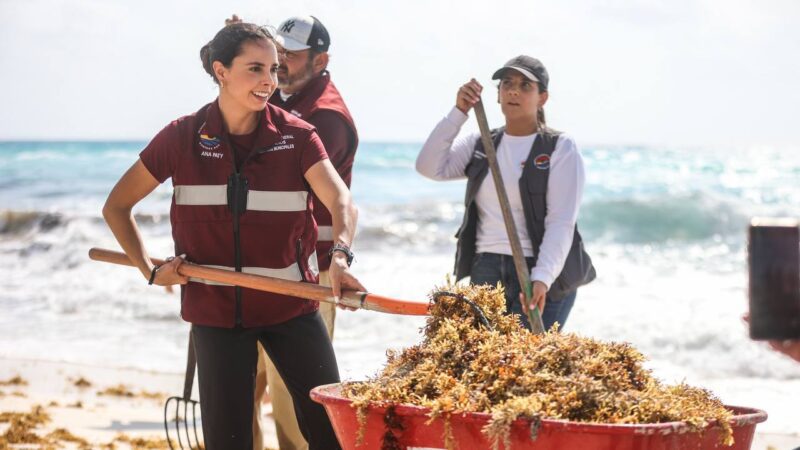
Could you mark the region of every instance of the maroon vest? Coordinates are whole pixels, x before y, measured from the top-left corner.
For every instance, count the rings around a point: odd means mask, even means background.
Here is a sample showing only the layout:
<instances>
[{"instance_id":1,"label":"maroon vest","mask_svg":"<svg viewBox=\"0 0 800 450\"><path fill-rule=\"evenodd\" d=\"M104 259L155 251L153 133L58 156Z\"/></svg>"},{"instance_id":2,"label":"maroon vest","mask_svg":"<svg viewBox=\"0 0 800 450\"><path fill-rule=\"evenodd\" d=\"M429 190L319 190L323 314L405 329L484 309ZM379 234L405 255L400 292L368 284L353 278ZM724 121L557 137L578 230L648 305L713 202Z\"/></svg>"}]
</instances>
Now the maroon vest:
<instances>
[{"instance_id":1,"label":"maroon vest","mask_svg":"<svg viewBox=\"0 0 800 450\"><path fill-rule=\"evenodd\" d=\"M269 104L261 116L254 148L237 172L232 151L216 101L196 112L173 123L178 128L180 156L172 180L174 188L171 211L171 221L176 254L186 253L188 261L199 264L297 281L316 283L318 273L315 250L317 231L312 215L310 190L301 167L301 153L313 132L314 127ZM318 303L276 294L191 279L182 289L182 317L191 323L220 327L251 327L275 324L317 310Z\"/></svg>"},{"instance_id":2,"label":"maroon vest","mask_svg":"<svg viewBox=\"0 0 800 450\"><path fill-rule=\"evenodd\" d=\"M328 110L338 113L350 129L351 139L349 153L349 162L351 166L358 144L358 135L353 119L338 90L332 81L328 72L324 71L321 75L313 79L298 93L283 102L278 92L274 93L270 102L304 120L314 122L310 119L318 110ZM313 195L314 216L319 228L319 235L316 247L321 269L326 271L330 263L328 252L332 245L332 219L330 213L317 196ZM339 171L340 175L349 189L351 183L351 172L343 173ZM327 147L328 143L323 142Z\"/></svg>"}]
</instances>

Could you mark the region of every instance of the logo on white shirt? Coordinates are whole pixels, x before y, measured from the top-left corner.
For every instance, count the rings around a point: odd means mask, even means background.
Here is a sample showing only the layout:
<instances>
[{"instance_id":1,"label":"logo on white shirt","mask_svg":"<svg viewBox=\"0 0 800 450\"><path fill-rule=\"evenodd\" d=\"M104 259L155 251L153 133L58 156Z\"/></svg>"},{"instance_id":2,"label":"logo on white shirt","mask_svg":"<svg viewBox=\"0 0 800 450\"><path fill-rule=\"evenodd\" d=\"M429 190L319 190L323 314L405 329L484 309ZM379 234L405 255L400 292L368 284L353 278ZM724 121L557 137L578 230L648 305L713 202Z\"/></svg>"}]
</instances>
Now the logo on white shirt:
<instances>
[{"instance_id":1,"label":"logo on white shirt","mask_svg":"<svg viewBox=\"0 0 800 450\"><path fill-rule=\"evenodd\" d=\"M535 157L534 161L534 165L537 169L544 170L548 170L550 166L550 156L547 154L540 154Z\"/></svg>"}]
</instances>

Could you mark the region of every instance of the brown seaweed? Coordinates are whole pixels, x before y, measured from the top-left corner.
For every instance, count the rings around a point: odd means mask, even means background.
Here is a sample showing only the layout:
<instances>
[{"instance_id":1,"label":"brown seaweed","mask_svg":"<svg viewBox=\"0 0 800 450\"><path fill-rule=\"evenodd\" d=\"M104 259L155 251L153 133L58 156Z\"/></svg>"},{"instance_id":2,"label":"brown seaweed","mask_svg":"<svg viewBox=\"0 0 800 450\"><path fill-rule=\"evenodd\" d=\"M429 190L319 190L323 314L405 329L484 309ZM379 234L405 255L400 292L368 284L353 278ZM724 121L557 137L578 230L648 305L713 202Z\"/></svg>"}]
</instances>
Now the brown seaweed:
<instances>
[{"instance_id":1,"label":"brown seaweed","mask_svg":"<svg viewBox=\"0 0 800 450\"><path fill-rule=\"evenodd\" d=\"M554 419L611 424L636 424L681 421L698 433L710 423L718 423L722 429L722 443L732 445L731 413L708 391L683 384L667 385L654 378L649 370L643 368L644 356L628 343L604 342L570 333L560 333L556 327L543 335L536 335L521 327L518 316L505 314L505 302L502 288L447 285L446 290L465 296L480 306L493 329L489 329L477 321L472 310L455 296L440 296L433 305L424 330L423 342L399 352L387 352L388 360L384 369L376 376L364 382L346 384L342 393L352 400L362 427L365 423L367 406L374 403L385 406L408 404L430 408L430 418L446 417L457 412L485 412L493 416L483 430L497 449L502 441L508 449L511 423L520 418L532 419L531 438L535 439L540 419ZM451 439L446 439L447 448L452 448Z\"/></svg>"}]
</instances>

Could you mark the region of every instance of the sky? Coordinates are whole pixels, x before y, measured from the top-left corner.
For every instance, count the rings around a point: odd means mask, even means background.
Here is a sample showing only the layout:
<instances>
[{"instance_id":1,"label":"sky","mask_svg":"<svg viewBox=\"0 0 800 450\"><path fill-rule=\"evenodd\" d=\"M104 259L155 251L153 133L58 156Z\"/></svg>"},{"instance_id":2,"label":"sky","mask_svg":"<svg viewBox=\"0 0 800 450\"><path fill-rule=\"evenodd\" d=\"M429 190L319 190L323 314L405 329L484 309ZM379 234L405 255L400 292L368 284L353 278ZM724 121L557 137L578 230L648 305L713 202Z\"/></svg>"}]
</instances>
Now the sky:
<instances>
[{"instance_id":1,"label":"sky","mask_svg":"<svg viewBox=\"0 0 800 450\"><path fill-rule=\"evenodd\" d=\"M254 23L276 25L292 15L314 14L326 25L332 37L330 71L353 115L363 141L421 142L454 104L457 88L472 76L482 83L490 126L503 124L490 74L511 57L524 53L541 59L550 73L550 98L546 108L549 124L572 135L579 144L703 147L800 147L796 122L800 114L800 2L793 0L605 0L435 1L301 0L292 2L183 0L0 0L0 83L4 108L0 112L0 140L148 140L174 118L193 112L216 97L216 87L203 70L197 53L233 12ZM472 118L464 130L478 129Z\"/></svg>"}]
</instances>

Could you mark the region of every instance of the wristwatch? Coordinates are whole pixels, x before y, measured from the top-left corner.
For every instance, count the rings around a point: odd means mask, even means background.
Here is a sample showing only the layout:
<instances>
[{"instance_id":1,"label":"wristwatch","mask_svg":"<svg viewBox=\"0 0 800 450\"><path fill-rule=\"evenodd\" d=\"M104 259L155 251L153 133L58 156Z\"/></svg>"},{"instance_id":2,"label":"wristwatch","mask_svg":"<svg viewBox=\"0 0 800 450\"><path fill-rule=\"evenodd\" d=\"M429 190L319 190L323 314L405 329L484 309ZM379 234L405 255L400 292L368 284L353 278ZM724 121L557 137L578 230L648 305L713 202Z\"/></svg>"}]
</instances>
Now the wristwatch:
<instances>
[{"instance_id":1,"label":"wristwatch","mask_svg":"<svg viewBox=\"0 0 800 450\"><path fill-rule=\"evenodd\" d=\"M337 251L344 253L346 256L346 261L349 268L354 260L354 254L347 245L336 242L331 248L328 253L331 258L333 253Z\"/></svg>"}]
</instances>

